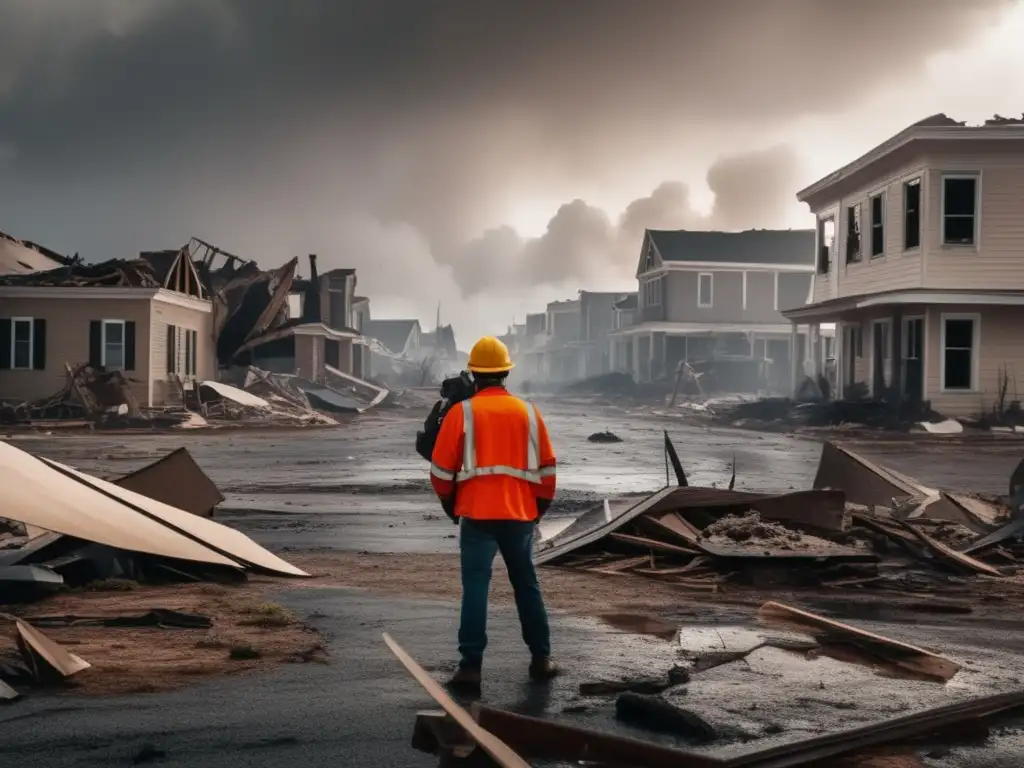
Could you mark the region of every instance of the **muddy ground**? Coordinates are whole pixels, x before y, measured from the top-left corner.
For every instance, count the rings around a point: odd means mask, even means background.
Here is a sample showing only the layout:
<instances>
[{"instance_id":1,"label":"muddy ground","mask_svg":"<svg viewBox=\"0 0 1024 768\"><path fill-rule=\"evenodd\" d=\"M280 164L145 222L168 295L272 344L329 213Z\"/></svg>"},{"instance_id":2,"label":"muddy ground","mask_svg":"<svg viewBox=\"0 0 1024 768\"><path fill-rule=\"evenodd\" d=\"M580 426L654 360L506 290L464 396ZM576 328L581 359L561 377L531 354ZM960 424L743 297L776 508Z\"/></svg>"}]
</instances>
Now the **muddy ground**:
<instances>
[{"instance_id":1,"label":"muddy ground","mask_svg":"<svg viewBox=\"0 0 1024 768\"><path fill-rule=\"evenodd\" d=\"M337 429L156 435L15 435L15 444L99 475L123 474L184 445L228 497L216 519L237 527L317 576L313 581L256 583L215 594L203 586L64 597L33 609L47 614L69 612L113 610L121 598L134 610L150 606L205 612L215 618L215 630L132 630L130 638L107 642L103 630L54 630L54 636L94 663L81 685L95 693L160 690L226 671L249 671L281 661L309 661L319 640L291 621L272 627L248 621L268 604L279 604L320 632L331 663L286 665L266 674L237 676L157 695L69 700L35 696L0 713L0 722L29 713L50 714L8 743L24 765L124 764L148 744L167 765L274 765L297 760L307 764L432 765L433 761L408 749L414 711L431 704L384 650L378 635L385 629L396 635L421 662L443 674L453 662L458 574L455 529L440 513L429 491L425 463L412 451L412 436L422 418L420 411L392 410L362 415ZM777 659L759 659L718 671L690 690L689 703L703 702L709 717L732 720L755 734L770 725L776 739L794 739L888 716L893 705L909 710L935 705L937 697L967 698L1024 685L1017 672L1024 641L1015 588L989 588L957 601L970 604L971 614L935 613L905 600L861 595L753 593L701 596L635 576L599 576L549 568L541 574L566 675L541 699L521 683L523 659L508 587L499 568L495 572L492 648L488 655L487 702L613 728L608 701L578 701L578 683L669 667L677 652L670 637L678 625L750 626L756 605L766 597L794 603L966 659L971 667L944 687L903 690L873 675L838 671L823 664L785 680ZM614 409L540 401L560 460L559 498L546 527L605 495L651 491L665 482L661 429L669 430L693 484L727 483L735 455L738 488L779 491L810 487L820 448L815 442L791 436L683 426L678 420L628 414ZM868 440L860 436L848 440L856 450L935 486L1001 493L1024 449L1016 440ZM1018 765L1002 761L1023 747L1014 728L982 749L955 746L948 754L905 765ZM259 659L225 661L232 647L263 644ZM738 697L749 697L773 718L726 706ZM623 443L589 444L587 434L609 428ZM139 646L150 650L152 675L141 673ZM104 732L129 735L118 744L102 746ZM175 663L191 671L191 678L173 674ZM793 698L801 685L819 692ZM768 745L763 733L747 749ZM772 698L775 685L787 706Z\"/></svg>"}]
</instances>

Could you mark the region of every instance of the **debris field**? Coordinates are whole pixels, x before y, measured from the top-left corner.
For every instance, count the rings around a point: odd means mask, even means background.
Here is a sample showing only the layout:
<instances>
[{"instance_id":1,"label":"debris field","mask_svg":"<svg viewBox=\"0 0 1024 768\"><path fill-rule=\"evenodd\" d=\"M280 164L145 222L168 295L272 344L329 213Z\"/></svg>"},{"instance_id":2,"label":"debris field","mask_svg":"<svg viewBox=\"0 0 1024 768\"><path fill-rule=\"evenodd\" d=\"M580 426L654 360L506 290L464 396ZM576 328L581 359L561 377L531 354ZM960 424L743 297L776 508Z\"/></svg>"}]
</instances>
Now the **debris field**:
<instances>
[{"instance_id":1,"label":"debris field","mask_svg":"<svg viewBox=\"0 0 1024 768\"><path fill-rule=\"evenodd\" d=\"M324 655L320 640L283 609L235 588L254 576L304 578L309 574L261 547L245 535L211 519L223 496L183 447L143 468L112 481L94 477L0 441L0 478L5 488L0 543L0 621L11 625L10 634L0 633L0 699L13 700L35 687L58 688L85 677L84 690L96 692L132 692L181 685L183 677L219 673L245 668L261 660L317 661ZM102 665L92 665L89 651L102 658ZM147 585L179 586L153 592ZM59 641L73 644L74 654ZM168 633L183 635L171 641Z\"/></svg>"}]
</instances>

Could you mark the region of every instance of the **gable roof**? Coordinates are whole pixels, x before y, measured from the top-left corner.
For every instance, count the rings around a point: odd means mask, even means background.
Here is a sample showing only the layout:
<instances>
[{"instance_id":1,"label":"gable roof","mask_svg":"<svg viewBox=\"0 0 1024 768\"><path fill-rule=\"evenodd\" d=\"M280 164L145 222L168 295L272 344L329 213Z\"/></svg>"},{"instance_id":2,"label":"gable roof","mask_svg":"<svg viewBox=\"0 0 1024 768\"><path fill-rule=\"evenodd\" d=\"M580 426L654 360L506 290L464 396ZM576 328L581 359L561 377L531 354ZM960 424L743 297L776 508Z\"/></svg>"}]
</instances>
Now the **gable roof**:
<instances>
[{"instance_id":1,"label":"gable roof","mask_svg":"<svg viewBox=\"0 0 1024 768\"><path fill-rule=\"evenodd\" d=\"M647 245L652 242L662 262L681 263L691 262L706 263L803 266L813 267L815 234L813 229L791 230L750 230L739 232L673 230L646 230L644 252L641 256L639 273L643 271Z\"/></svg>"},{"instance_id":2,"label":"gable roof","mask_svg":"<svg viewBox=\"0 0 1024 768\"><path fill-rule=\"evenodd\" d=\"M387 320L371 320L366 323L363 330L364 335L374 338L390 351L400 355L404 350L413 329L419 327L419 321L415 319L389 319Z\"/></svg>"}]
</instances>

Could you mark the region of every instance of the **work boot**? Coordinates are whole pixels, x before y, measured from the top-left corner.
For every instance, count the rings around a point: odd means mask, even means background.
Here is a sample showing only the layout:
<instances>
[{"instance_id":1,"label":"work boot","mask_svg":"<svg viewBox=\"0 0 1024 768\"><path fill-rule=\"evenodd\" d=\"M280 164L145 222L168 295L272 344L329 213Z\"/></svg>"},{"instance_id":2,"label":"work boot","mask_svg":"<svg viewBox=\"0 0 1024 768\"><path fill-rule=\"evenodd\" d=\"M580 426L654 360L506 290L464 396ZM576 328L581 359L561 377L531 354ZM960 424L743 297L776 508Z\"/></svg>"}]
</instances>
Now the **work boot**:
<instances>
[{"instance_id":1,"label":"work boot","mask_svg":"<svg viewBox=\"0 0 1024 768\"><path fill-rule=\"evenodd\" d=\"M460 665L457 670L448 682L448 687L454 691L472 694L480 692L481 686L482 676L480 667L467 665L467 666Z\"/></svg>"},{"instance_id":2,"label":"work boot","mask_svg":"<svg viewBox=\"0 0 1024 768\"><path fill-rule=\"evenodd\" d=\"M551 661L550 657L543 656L541 657L534 657L529 667L529 676L535 682L547 682L559 674L559 668Z\"/></svg>"}]
</instances>

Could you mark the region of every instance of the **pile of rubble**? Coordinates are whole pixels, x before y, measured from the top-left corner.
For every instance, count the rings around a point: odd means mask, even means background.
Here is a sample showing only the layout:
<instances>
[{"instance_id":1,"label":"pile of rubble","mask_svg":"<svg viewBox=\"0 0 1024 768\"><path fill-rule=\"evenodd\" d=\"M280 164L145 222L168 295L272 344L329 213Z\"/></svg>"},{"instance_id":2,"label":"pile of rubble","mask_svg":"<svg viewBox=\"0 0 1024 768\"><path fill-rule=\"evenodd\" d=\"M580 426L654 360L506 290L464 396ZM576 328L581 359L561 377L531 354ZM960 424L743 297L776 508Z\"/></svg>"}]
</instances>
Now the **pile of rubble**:
<instances>
[{"instance_id":1,"label":"pile of rubble","mask_svg":"<svg viewBox=\"0 0 1024 768\"><path fill-rule=\"evenodd\" d=\"M64 589L107 582L160 584L208 581L233 584L245 581L250 573L290 577L309 577L305 572L278 557L238 531L210 519L223 496L183 447L147 467L110 482L21 450L0 441L0 482L6 488L0 506L4 521L0 534L0 605L34 602ZM5 613L0 618L14 623L16 643L7 659L0 652L0 699L13 699L28 687L58 682L91 666L47 637L31 621ZM189 624L210 619L164 611L164 615L104 619L125 622L124 626Z\"/></svg>"},{"instance_id":2,"label":"pile of rubble","mask_svg":"<svg viewBox=\"0 0 1024 768\"><path fill-rule=\"evenodd\" d=\"M804 585L954 592L971 578L1002 579L1024 570L1024 516L1017 516L1019 490L1024 484L1024 468L1014 473L1008 498L994 499L936 491L832 443L825 444L813 489L776 495L726 489L689 487L666 434L667 449L677 474L678 486L669 486L641 500L605 501L536 547L536 564L576 568L599 574L632 573L677 584L688 589L717 593L729 583L756 584L787 582Z\"/></svg>"}]
</instances>

